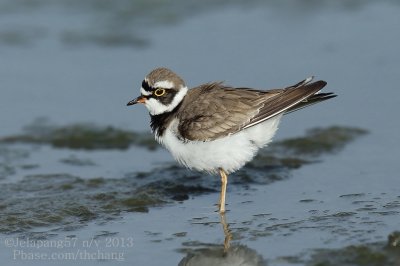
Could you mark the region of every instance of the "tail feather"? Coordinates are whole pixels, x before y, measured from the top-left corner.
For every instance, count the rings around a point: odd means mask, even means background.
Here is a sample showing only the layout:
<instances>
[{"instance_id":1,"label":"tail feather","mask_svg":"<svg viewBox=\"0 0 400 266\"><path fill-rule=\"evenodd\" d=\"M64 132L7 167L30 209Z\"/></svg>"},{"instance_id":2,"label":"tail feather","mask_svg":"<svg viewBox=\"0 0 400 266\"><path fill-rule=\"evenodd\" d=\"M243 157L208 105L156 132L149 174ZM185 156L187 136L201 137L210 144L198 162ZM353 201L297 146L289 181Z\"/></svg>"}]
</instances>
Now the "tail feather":
<instances>
[{"instance_id":1,"label":"tail feather","mask_svg":"<svg viewBox=\"0 0 400 266\"><path fill-rule=\"evenodd\" d=\"M293 106L287 110L286 110L285 114L291 113L295 111L299 110L306 107L323 101L336 97L336 96L338 96L331 92L327 93L317 93L312 95L304 100Z\"/></svg>"}]
</instances>

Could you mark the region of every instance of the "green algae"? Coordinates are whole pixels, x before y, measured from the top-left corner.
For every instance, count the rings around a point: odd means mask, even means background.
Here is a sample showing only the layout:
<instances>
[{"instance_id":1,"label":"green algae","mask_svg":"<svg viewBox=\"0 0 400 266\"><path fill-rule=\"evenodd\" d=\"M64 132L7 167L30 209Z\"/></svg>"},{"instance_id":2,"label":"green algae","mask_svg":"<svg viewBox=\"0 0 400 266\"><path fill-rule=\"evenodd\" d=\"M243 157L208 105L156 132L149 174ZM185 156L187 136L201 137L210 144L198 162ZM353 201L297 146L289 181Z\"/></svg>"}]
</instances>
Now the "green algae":
<instances>
[{"instance_id":1,"label":"green algae","mask_svg":"<svg viewBox=\"0 0 400 266\"><path fill-rule=\"evenodd\" d=\"M331 126L333 127L321 128L315 128L308 130L304 136L300 137L291 138L279 141L273 142L266 148L261 150L253 160L246 165L246 168L250 169L254 168L268 170L281 168L290 169L297 169L306 164L315 163L317 157L326 154L331 154L339 151L344 148L347 144L368 133L366 130L358 128L341 126Z\"/></svg>"},{"instance_id":2,"label":"green algae","mask_svg":"<svg viewBox=\"0 0 400 266\"><path fill-rule=\"evenodd\" d=\"M396 250L400 251L400 231L396 231L389 234L388 238L387 247L387 248L392 249L398 249Z\"/></svg>"},{"instance_id":3,"label":"green algae","mask_svg":"<svg viewBox=\"0 0 400 266\"><path fill-rule=\"evenodd\" d=\"M88 159L78 158L75 156L70 156L67 158L60 159L60 163L61 162L65 164L76 166L92 166L96 165L92 160Z\"/></svg>"},{"instance_id":4,"label":"green algae","mask_svg":"<svg viewBox=\"0 0 400 266\"><path fill-rule=\"evenodd\" d=\"M9 15L14 13L21 14L32 13L36 10L51 7L53 13L65 15L77 21L83 21L82 26L78 27L63 27L60 35L56 35L60 42L65 45L94 45L109 48L129 47L134 48L148 48L152 42L147 35L149 29L175 24L203 13L229 7L248 8L261 8L268 9L277 7L275 1L265 1L255 0L242 2L238 0L230 1L172 1L122 0L118 1L96 0L61 0L57 1L51 0L21 1L6 0L0 3L0 13ZM32 45L45 38L51 36L52 28L33 23L22 27L14 26L0 32L0 43L12 46L23 46ZM364 5L363 1L352 1L350 5L345 1L340 1L336 4L344 10ZM315 1L311 12L327 7L326 1Z\"/></svg>"},{"instance_id":5,"label":"green algae","mask_svg":"<svg viewBox=\"0 0 400 266\"><path fill-rule=\"evenodd\" d=\"M107 149L112 148L121 149L125 149L129 147L131 137L129 133L122 130L118 130L112 127L99 128L91 126L81 124L58 128L53 131L51 135L50 143L55 147L68 147L72 149Z\"/></svg>"},{"instance_id":6,"label":"green algae","mask_svg":"<svg viewBox=\"0 0 400 266\"><path fill-rule=\"evenodd\" d=\"M68 203L58 212L61 214L60 217L66 216L71 217L71 216L76 217L81 221L88 221L92 220L96 217L96 213L94 212L86 206L73 202L69 203Z\"/></svg>"},{"instance_id":7,"label":"green algae","mask_svg":"<svg viewBox=\"0 0 400 266\"><path fill-rule=\"evenodd\" d=\"M395 247L391 246L393 238L397 239L400 235L398 231L392 232L394 233L389 234L387 242L380 242L356 244L335 249L320 248L298 254L299 255L283 256L276 259L276 261L285 262L288 264L314 266L397 266L400 260L399 246Z\"/></svg>"},{"instance_id":8,"label":"green algae","mask_svg":"<svg viewBox=\"0 0 400 266\"><path fill-rule=\"evenodd\" d=\"M48 174L44 175L35 175L27 176L20 181L15 183L1 184L2 193L0 197L1 204L0 233L20 233L29 231L36 228L52 226L56 230L67 230L71 227L78 228L94 220L107 220L119 218L122 212L147 212L150 207L159 206L182 198L182 193L186 195L203 193L212 189L202 188L198 185L183 185L178 183L185 178L183 174L177 181L151 181L138 186L136 179L130 177L119 179L111 179L99 177L90 179L85 179L67 174Z\"/></svg>"},{"instance_id":9,"label":"green algae","mask_svg":"<svg viewBox=\"0 0 400 266\"><path fill-rule=\"evenodd\" d=\"M397 266L400 259L400 252L386 248L385 243L374 243L348 246L343 248L330 250L331 249L321 249L314 251L310 259L307 263L307 265L320 266L326 265L327 266L392 266Z\"/></svg>"},{"instance_id":10,"label":"green algae","mask_svg":"<svg viewBox=\"0 0 400 266\"><path fill-rule=\"evenodd\" d=\"M157 147L154 137L146 133L139 133L121 129L110 126L98 126L88 123L75 124L64 126L58 126L50 125L47 121L39 120L26 127L24 133L0 138L0 143L22 143L45 144L49 144L56 148L83 149L87 150L116 149L126 149L133 145L141 146L153 150ZM77 163L76 161L68 160L63 161L67 163Z\"/></svg>"},{"instance_id":11,"label":"green algae","mask_svg":"<svg viewBox=\"0 0 400 266\"><path fill-rule=\"evenodd\" d=\"M0 146L0 179L4 179L9 176L13 175L16 173L18 168L27 168L27 166L32 166L33 169L37 166L34 164L29 164L31 165L24 164L20 164L20 161L28 158L29 156L29 152L25 150L18 148L8 147L1 145Z\"/></svg>"},{"instance_id":12,"label":"green algae","mask_svg":"<svg viewBox=\"0 0 400 266\"><path fill-rule=\"evenodd\" d=\"M276 142L274 146L292 154L297 155L306 155L317 156L323 153L330 153L335 152L341 149L348 143L363 135L367 134L367 131L363 129L351 127L334 126L326 128L317 128L311 129L307 131L305 136L296 138L289 139L278 142Z\"/></svg>"},{"instance_id":13,"label":"green algae","mask_svg":"<svg viewBox=\"0 0 400 266\"><path fill-rule=\"evenodd\" d=\"M92 178L86 181L87 185L91 187L96 187L101 185L105 183L107 181L104 178L100 177L96 178Z\"/></svg>"},{"instance_id":14,"label":"green algae","mask_svg":"<svg viewBox=\"0 0 400 266\"><path fill-rule=\"evenodd\" d=\"M141 194L126 198L125 198L119 201L119 204L121 204L129 208L128 210L137 210L135 209L143 210L143 208L146 208L150 206L155 206L165 202L164 201L155 197L146 194L140 195Z\"/></svg>"},{"instance_id":15,"label":"green algae","mask_svg":"<svg viewBox=\"0 0 400 266\"><path fill-rule=\"evenodd\" d=\"M23 27L18 27L8 28L5 30L0 30L0 44L5 45L21 47L26 47L30 46L35 42L43 37L47 36L47 32L43 27L37 26L32 26L26 25Z\"/></svg>"}]
</instances>

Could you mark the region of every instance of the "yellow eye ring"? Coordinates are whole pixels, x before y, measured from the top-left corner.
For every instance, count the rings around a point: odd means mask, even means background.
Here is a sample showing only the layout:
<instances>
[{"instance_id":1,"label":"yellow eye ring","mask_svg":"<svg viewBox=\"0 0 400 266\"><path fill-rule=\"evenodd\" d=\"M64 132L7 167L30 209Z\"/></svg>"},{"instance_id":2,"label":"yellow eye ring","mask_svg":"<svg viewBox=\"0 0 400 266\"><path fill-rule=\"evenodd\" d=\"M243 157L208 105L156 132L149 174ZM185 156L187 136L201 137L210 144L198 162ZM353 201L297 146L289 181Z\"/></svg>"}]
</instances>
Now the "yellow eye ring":
<instances>
[{"instance_id":1,"label":"yellow eye ring","mask_svg":"<svg viewBox=\"0 0 400 266\"><path fill-rule=\"evenodd\" d=\"M154 93L155 96L159 97L165 94L166 90L161 88L159 88L155 90Z\"/></svg>"}]
</instances>

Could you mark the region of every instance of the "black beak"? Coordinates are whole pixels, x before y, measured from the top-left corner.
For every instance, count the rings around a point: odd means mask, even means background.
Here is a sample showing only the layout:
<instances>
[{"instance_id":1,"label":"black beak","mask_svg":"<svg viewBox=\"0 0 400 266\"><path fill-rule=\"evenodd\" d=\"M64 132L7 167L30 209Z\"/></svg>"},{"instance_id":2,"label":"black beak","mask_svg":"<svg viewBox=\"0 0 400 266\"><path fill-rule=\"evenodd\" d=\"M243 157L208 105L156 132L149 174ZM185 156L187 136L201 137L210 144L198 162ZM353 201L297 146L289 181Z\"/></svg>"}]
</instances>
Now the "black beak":
<instances>
[{"instance_id":1,"label":"black beak","mask_svg":"<svg viewBox=\"0 0 400 266\"><path fill-rule=\"evenodd\" d=\"M127 103L127 106L133 105L139 103L145 103L146 99L145 97L141 95L142 96L137 97L136 99L132 100Z\"/></svg>"}]
</instances>

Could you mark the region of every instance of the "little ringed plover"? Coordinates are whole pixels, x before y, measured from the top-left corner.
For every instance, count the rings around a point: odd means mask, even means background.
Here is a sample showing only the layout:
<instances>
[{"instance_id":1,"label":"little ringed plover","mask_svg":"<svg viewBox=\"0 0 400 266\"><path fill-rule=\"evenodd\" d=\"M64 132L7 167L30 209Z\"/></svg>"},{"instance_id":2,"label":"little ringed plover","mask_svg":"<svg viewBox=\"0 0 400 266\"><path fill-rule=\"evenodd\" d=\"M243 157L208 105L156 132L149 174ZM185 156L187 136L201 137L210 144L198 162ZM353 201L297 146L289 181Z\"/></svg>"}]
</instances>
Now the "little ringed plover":
<instances>
[{"instance_id":1,"label":"little ringed plover","mask_svg":"<svg viewBox=\"0 0 400 266\"><path fill-rule=\"evenodd\" d=\"M327 83L323 80L312 82L312 76L294 85L282 89L262 90L247 88L235 88L225 85L221 82L206 83L189 90L182 78L167 68L156 68L148 74L142 82L141 95L126 105L133 105L139 103L145 104L150 114L151 120L150 125L157 141L167 148L178 162L189 168L214 174L219 173L221 177L221 191L218 205L220 214L225 212L225 199L228 175L241 168L254 157L259 149L267 145L272 139L278 127L279 122L283 115L322 101L335 97L334 93L320 93L320 91Z\"/></svg>"}]
</instances>

